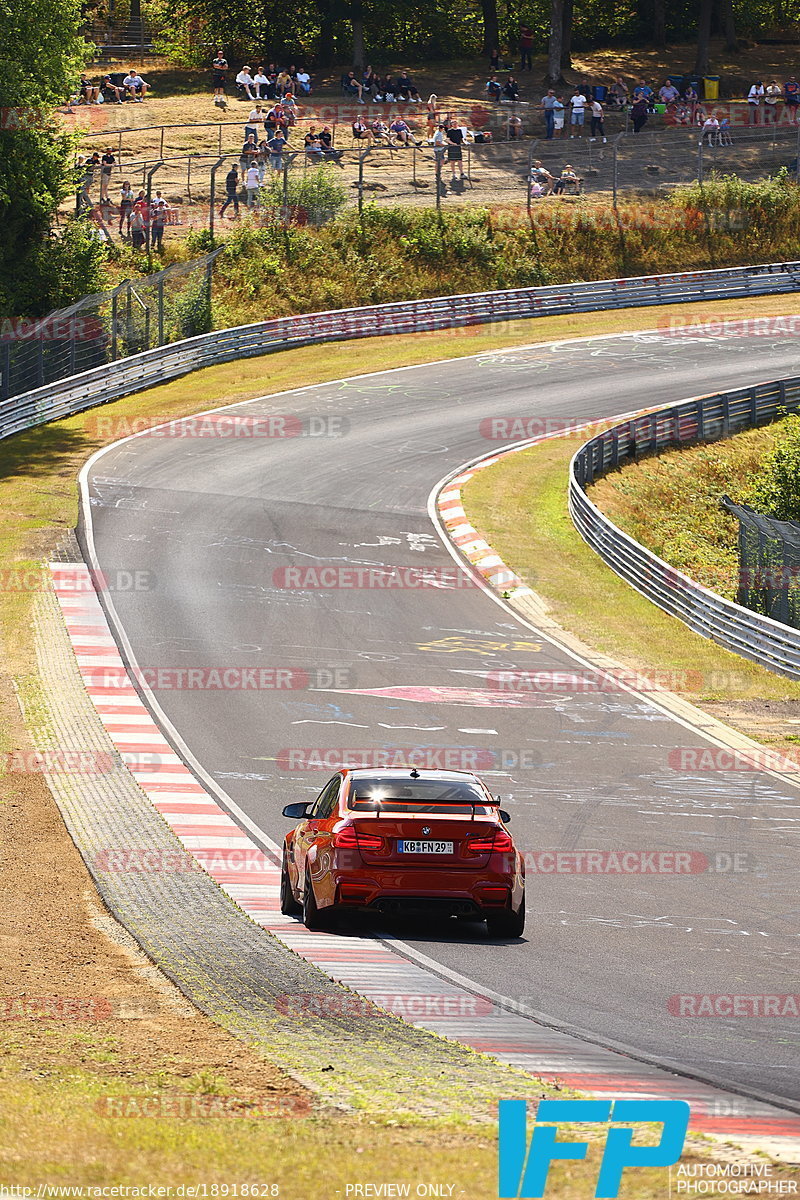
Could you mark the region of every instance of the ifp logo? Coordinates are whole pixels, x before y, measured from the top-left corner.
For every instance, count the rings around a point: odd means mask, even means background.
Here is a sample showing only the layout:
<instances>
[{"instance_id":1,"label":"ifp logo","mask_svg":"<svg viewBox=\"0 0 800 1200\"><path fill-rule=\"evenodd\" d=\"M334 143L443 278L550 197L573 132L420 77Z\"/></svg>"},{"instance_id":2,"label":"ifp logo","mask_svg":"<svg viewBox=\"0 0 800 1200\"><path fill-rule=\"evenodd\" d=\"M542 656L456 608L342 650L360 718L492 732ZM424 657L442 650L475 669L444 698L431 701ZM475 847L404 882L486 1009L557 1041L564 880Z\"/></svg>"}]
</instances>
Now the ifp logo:
<instances>
[{"instance_id":1,"label":"ifp logo","mask_svg":"<svg viewBox=\"0 0 800 1200\"><path fill-rule=\"evenodd\" d=\"M558 1126L565 1123L607 1124L611 1122L627 1122L627 1127L608 1130L595 1193L596 1198L614 1198L618 1195L624 1169L628 1167L665 1167L677 1162L683 1150L691 1108L686 1101L592 1100L543 1100L539 1102L530 1147L527 1140L527 1105L523 1100L501 1100L499 1104L499 1196L501 1200L538 1198L544 1196L550 1164L556 1160L581 1160L586 1157L588 1142L576 1140L557 1141ZM663 1125L660 1141L654 1145L633 1145L634 1130L629 1123L655 1123Z\"/></svg>"}]
</instances>

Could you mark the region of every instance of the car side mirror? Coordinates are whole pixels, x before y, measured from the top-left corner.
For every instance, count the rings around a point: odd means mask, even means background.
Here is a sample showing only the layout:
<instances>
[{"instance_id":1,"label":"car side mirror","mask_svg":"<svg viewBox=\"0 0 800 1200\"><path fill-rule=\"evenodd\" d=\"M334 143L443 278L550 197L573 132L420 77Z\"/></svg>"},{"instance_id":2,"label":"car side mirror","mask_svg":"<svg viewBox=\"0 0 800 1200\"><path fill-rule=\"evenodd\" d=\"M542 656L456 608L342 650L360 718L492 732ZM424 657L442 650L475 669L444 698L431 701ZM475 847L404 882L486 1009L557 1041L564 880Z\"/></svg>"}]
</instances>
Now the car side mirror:
<instances>
[{"instance_id":1,"label":"car side mirror","mask_svg":"<svg viewBox=\"0 0 800 1200\"><path fill-rule=\"evenodd\" d=\"M282 811L283 816L290 819L301 819L306 816L310 805L308 802L297 802L285 806Z\"/></svg>"},{"instance_id":2,"label":"car side mirror","mask_svg":"<svg viewBox=\"0 0 800 1200\"><path fill-rule=\"evenodd\" d=\"M504 824L509 824L511 821L511 814L504 810L500 809L499 812L500 817Z\"/></svg>"}]
</instances>

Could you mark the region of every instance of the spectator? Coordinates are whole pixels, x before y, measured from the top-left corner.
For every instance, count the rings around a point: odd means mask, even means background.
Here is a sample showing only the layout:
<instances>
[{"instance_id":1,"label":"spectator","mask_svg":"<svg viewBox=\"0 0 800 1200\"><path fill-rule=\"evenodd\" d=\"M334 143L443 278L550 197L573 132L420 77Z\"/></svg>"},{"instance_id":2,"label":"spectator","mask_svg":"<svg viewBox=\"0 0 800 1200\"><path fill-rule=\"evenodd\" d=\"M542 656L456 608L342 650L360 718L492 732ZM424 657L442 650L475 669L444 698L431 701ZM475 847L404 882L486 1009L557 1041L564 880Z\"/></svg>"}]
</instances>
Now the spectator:
<instances>
[{"instance_id":1,"label":"spectator","mask_svg":"<svg viewBox=\"0 0 800 1200\"><path fill-rule=\"evenodd\" d=\"M263 65L259 65L253 77L254 90L257 98L262 100L268 98L269 79L264 69Z\"/></svg>"},{"instance_id":2,"label":"spectator","mask_svg":"<svg viewBox=\"0 0 800 1200\"><path fill-rule=\"evenodd\" d=\"M761 102L765 94L765 90L762 82L758 79L750 88L747 96L749 124L754 125L760 124L760 108Z\"/></svg>"},{"instance_id":3,"label":"spectator","mask_svg":"<svg viewBox=\"0 0 800 1200\"><path fill-rule=\"evenodd\" d=\"M720 122L713 113L704 119L701 131L701 141L707 140L707 145L712 146L719 143Z\"/></svg>"},{"instance_id":4,"label":"spectator","mask_svg":"<svg viewBox=\"0 0 800 1200\"><path fill-rule=\"evenodd\" d=\"M490 72L494 74L500 69L500 59L499 50L496 48L491 51L489 59Z\"/></svg>"},{"instance_id":5,"label":"spectator","mask_svg":"<svg viewBox=\"0 0 800 1200\"><path fill-rule=\"evenodd\" d=\"M109 103L113 102L119 104L123 104L122 92L120 88L113 84L109 75L105 75L100 86L99 91L105 102Z\"/></svg>"},{"instance_id":6,"label":"spectator","mask_svg":"<svg viewBox=\"0 0 800 1200\"><path fill-rule=\"evenodd\" d=\"M166 200L158 190L151 206L151 245L153 250L162 250L164 229L167 222L168 206Z\"/></svg>"},{"instance_id":7,"label":"spectator","mask_svg":"<svg viewBox=\"0 0 800 1200\"><path fill-rule=\"evenodd\" d=\"M245 182L247 198L247 206L250 210L257 205L260 186L259 173L257 165L253 162L247 169L245 177Z\"/></svg>"},{"instance_id":8,"label":"spectator","mask_svg":"<svg viewBox=\"0 0 800 1200\"><path fill-rule=\"evenodd\" d=\"M456 180L457 168L462 181L465 177L463 167L463 158L462 147L464 140L463 128L453 125L446 130L446 135L449 142L447 149L447 158L451 166L453 180Z\"/></svg>"},{"instance_id":9,"label":"spectator","mask_svg":"<svg viewBox=\"0 0 800 1200\"><path fill-rule=\"evenodd\" d=\"M377 117L371 122L371 130L373 138L376 143L390 145L389 129L383 118Z\"/></svg>"},{"instance_id":10,"label":"spectator","mask_svg":"<svg viewBox=\"0 0 800 1200\"><path fill-rule=\"evenodd\" d=\"M257 156L258 152L258 148L255 135L251 133L248 136L243 146L240 156L240 168L244 178L248 169Z\"/></svg>"},{"instance_id":11,"label":"spectator","mask_svg":"<svg viewBox=\"0 0 800 1200\"><path fill-rule=\"evenodd\" d=\"M581 137L584 124L585 112L587 101L586 97L579 87L570 99L571 109L571 125L572 131L570 137Z\"/></svg>"},{"instance_id":12,"label":"spectator","mask_svg":"<svg viewBox=\"0 0 800 1200\"><path fill-rule=\"evenodd\" d=\"M415 103L419 103L420 99L418 91L411 79L406 69L403 69L397 81L396 86L398 99Z\"/></svg>"},{"instance_id":13,"label":"spectator","mask_svg":"<svg viewBox=\"0 0 800 1200\"><path fill-rule=\"evenodd\" d=\"M392 103L396 100L396 86L389 72L382 78L380 86L385 102Z\"/></svg>"},{"instance_id":14,"label":"spectator","mask_svg":"<svg viewBox=\"0 0 800 1200\"><path fill-rule=\"evenodd\" d=\"M283 69L278 75L276 81L276 90L278 97L283 98L287 93L291 93L293 85L291 77L287 70Z\"/></svg>"},{"instance_id":15,"label":"spectator","mask_svg":"<svg viewBox=\"0 0 800 1200\"><path fill-rule=\"evenodd\" d=\"M580 180L574 168L571 164L565 164L560 176L554 183L553 192L556 194L563 194L568 188L572 191L580 191Z\"/></svg>"},{"instance_id":16,"label":"spectator","mask_svg":"<svg viewBox=\"0 0 800 1200\"><path fill-rule=\"evenodd\" d=\"M407 147L412 143L417 146L416 138L414 139L410 128L405 120L400 117L396 117L392 122L389 127L390 134L396 144Z\"/></svg>"},{"instance_id":17,"label":"spectator","mask_svg":"<svg viewBox=\"0 0 800 1200\"><path fill-rule=\"evenodd\" d=\"M134 202L134 210L138 207L141 213L143 221L143 228L145 244L149 250L150 238L150 205L145 191L141 188Z\"/></svg>"},{"instance_id":18,"label":"spectator","mask_svg":"<svg viewBox=\"0 0 800 1200\"><path fill-rule=\"evenodd\" d=\"M432 138L432 142L437 173L439 173L443 162L448 142L444 124L440 123L435 130Z\"/></svg>"},{"instance_id":19,"label":"spectator","mask_svg":"<svg viewBox=\"0 0 800 1200\"><path fill-rule=\"evenodd\" d=\"M78 89L79 103L90 104L96 104L98 99L99 89L87 76L85 72L81 72Z\"/></svg>"},{"instance_id":20,"label":"spectator","mask_svg":"<svg viewBox=\"0 0 800 1200\"><path fill-rule=\"evenodd\" d=\"M553 190L555 180L551 173L544 168L540 160L535 160L532 165L530 175L531 182L539 185L542 190L542 194L550 194Z\"/></svg>"},{"instance_id":21,"label":"spectator","mask_svg":"<svg viewBox=\"0 0 800 1200\"><path fill-rule=\"evenodd\" d=\"M513 111L509 113L507 124L507 134L509 140L517 140L522 137L523 125L522 119Z\"/></svg>"},{"instance_id":22,"label":"spectator","mask_svg":"<svg viewBox=\"0 0 800 1200\"><path fill-rule=\"evenodd\" d=\"M565 107L562 97L557 95L554 110L554 135L561 139L564 135Z\"/></svg>"},{"instance_id":23,"label":"spectator","mask_svg":"<svg viewBox=\"0 0 800 1200\"><path fill-rule=\"evenodd\" d=\"M532 69L533 32L528 25L523 24L520 29L520 70L528 69Z\"/></svg>"},{"instance_id":24,"label":"spectator","mask_svg":"<svg viewBox=\"0 0 800 1200\"><path fill-rule=\"evenodd\" d=\"M245 141L252 134L256 139L258 136L259 126L262 124L265 118L262 110L262 106L259 102L250 111L245 128Z\"/></svg>"},{"instance_id":25,"label":"spectator","mask_svg":"<svg viewBox=\"0 0 800 1200\"><path fill-rule=\"evenodd\" d=\"M298 117L298 110L292 91L285 93L282 104L283 116L287 125L288 126L296 124Z\"/></svg>"},{"instance_id":26,"label":"spectator","mask_svg":"<svg viewBox=\"0 0 800 1200\"><path fill-rule=\"evenodd\" d=\"M352 69L347 75L342 78L342 85L344 92L348 95L358 97L358 102L362 104L366 102L363 99L363 86L356 78L355 73Z\"/></svg>"},{"instance_id":27,"label":"spectator","mask_svg":"<svg viewBox=\"0 0 800 1200\"><path fill-rule=\"evenodd\" d=\"M640 79L633 92L633 100L642 99L646 101L648 112L652 112L653 108L654 94L652 89L644 79Z\"/></svg>"},{"instance_id":28,"label":"spectator","mask_svg":"<svg viewBox=\"0 0 800 1200\"><path fill-rule=\"evenodd\" d=\"M150 86L138 73L134 68L130 68L128 74L123 80L123 86L130 97L135 101L140 102L145 99Z\"/></svg>"},{"instance_id":29,"label":"spectator","mask_svg":"<svg viewBox=\"0 0 800 1200\"><path fill-rule=\"evenodd\" d=\"M648 103L647 99L644 95L640 94L634 101L631 107L630 113L633 124L633 132L638 135L647 123L648 119Z\"/></svg>"},{"instance_id":30,"label":"spectator","mask_svg":"<svg viewBox=\"0 0 800 1200\"><path fill-rule=\"evenodd\" d=\"M217 105L224 101L226 81L226 75L228 68L228 63L224 56L222 49L218 48L212 64L212 82L214 102Z\"/></svg>"},{"instance_id":31,"label":"spectator","mask_svg":"<svg viewBox=\"0 0 800 1200\"><path fill-rule=\"evenodd\" d=\"M100 188L100 201L108 202L108 192L110 184L112 171L116 161L115 157L111 149L107 148L101 159Z\"/></svg>"},{"instance_id":32,"label":"spectator","mask_svg":"<svg viewBox=\"0 0 800 1200\"><path fill-rule=\"evenodd\" d=\"M130 234L133 249L138 250L142 249L145 245L146 236L145 233L145 222L141 205L137 202L133 207L130 220Z\"/></svg>"},{"instance_id":33,"label":"spectator","mask_svg":"<svg viewBox=\"0 0 800 1200\"><path fill-rule=\"evenodd\" d=\"M226 194L226 198L220 210L220 218L224 215L227 208L232 204L234 208L234 217L238 219L239 213L239 201L238 197L239 177L237 168L234 164L227 174L225 180Z\"/></svg>"},{"instance_id":34,"label":"spectator","mask_svg":"<svg viewBox=\"0 0 800 1200\"><path fill-rule=\"evenodd\" d=\"M131 213L134 199L132 189L129 181L125 181L122 185L120 198L119 211L119 234L123 237L123 225L126 225L125 235L130 237L131 225Z\"/></svg>"},{"instance_id":35,"label":"spectator","mask_svg":"<svg viewBox=\"0 0 800 1200\"><path fill-rule=\"evenodd\" d=\"M628 103L629 97L629 88L621 76L618 76L611 86L609 94L612 102L616 107L622 108Z\"/></svg>"},{"instance_id":36,"label":"spectator","mask_svg":"<svg viewBox=\"0 0 800 1200\"><path fill-rule=\"evenodd\" d=\"M431 138L438 122L438 115L437 110L438 98L435 93L431 93L427 102L426 108L427 128L428 137Z\"/></svg>"},{"instance_id":37,"label":"spectator","mask_svg":"<svg viewBox=\"0 0 800 1200\"><path fill-rule=\"evenodd\" d=\"M373 70L372 66L368 64L363 73L362 80L362 90L367 92L372 99L379 94L379 89L380 82L379 75Z\"/></svg>"},{"instance_id":38,"label":"spectator","mask_svg":"<svg viewBox=\"0 0 800 1200\"><path fill-rule=\"evenodd\" d=\"M659 91L659 99L668 107L674 106L680 97L679 91L672 83L669 77Z\"/></svg>"},{"instance_id":39,"label":"spectator","mask_svg":"<svg viewBox=\"0 0 800 1200\"><path fill-rule=\"evenodd\" d=\"M296 84L302 95L307 95L311 94L311 78L308 72L303 67L296 73Z\"/></svg>"},{"instance_id":40,"label":"spectator","mask_svg":"<svg viewBox=\"0 0 800 1200\"><path fill-rule=\"evenodd\" d=\"M357 116L351 125L352 136L354 141L371 140L371 131L363 121Z\"/></svg>"},{"instance_id":41,"label":"spectator","mask_svg":"<svg viewBox=\"0 0 800 1200\"><path fill-rule=\"evenodd\" d=\"M322 144L312 125L304 137L304 145L306 155L310 161L322 161L324 156Z\"/></svg>"},{"instance_id":42,"label":"spectator","mask_svg":"<svg viewBox=\"0 0 800 1200\"><path fill-rule=\"evenodd\" d=\"M257 97L254 79L251 74L249 65L244 65L236 77L237 98L255 101Z\"/></svg>"},{"instance_id":43,"label":"spectator","mask_svg":"<svg viewBox=\"0 0 800 1200\"><path fill-rule=\"evenodd\" d=\"M784 84L784 92L786 108L790 123L796 123L797 117L797 108L800 103L800 85L797 81L795 76L791 76L788 81Z\"/></svg>"},{"instance_id":44,"label":"spectator","mask_svg":"<svg viewBox=\"0 0 800 1200\"><path fill-rule=\"evenodd\" d=\"M519 102L519 91L517 83L513 75L509 75L505 84L502 90L502 94L504 98L511 102Z\"/></svg>"},{"instance_id":45,"label":"spectator","mask_svg":"<svg viewBox=\"0 0 800 1200\"><path fill-rule=\"evenodd\" d=\"M276 173L282 171L283 167L283 163L282 154L287 144L287 140L282 131L278 130L268 141L269 157L270 166Z\"/></svg>"},{"instance_id":46,"label":"spectator","mask_svg":"<svg viewBox=\"0 0 800 1200\"><path fill-rule=\"evenodd\" d=\"M500 99L503 90L501 84L497 80L494 73L492 73L489 78L485 86L485 90L489 99L496 101Z\"/></svg>"},{"instance_id":47,"label":"spectator","mask_svg":"<svg viewBox=\"0 0 800 1200\"><path fill-rule=\"evenodd\" d=\"M603 143L607 142L604 127L604 111L601 103L597 99L593 99L590 106L591 128L590 142L595 142L599 134Z\"/></svg>"},{"instance_id":48,"label":"spectator","mask_svg":"<svg viewBox=\"0 0 800 1200\"><path fill-rule=\"evenodd\" d=\"M546 139L551 140L554 134L555 120L555 111L558 102L553 88L549 88L547 92L543 97L540 106L544 113L546 134Z\"/></svg>"},{"instance_id":49,"label":"spectator","mask_svg":"<svg viewBox=\"0 0 800 1200\"><path fill-rule=\"evenodd\" d=\"M777 122L778 103L782 100L783 93L780 87L774 79L767 86L765 90L765 123L774 124Z\"/></svg>"}]
</instances>

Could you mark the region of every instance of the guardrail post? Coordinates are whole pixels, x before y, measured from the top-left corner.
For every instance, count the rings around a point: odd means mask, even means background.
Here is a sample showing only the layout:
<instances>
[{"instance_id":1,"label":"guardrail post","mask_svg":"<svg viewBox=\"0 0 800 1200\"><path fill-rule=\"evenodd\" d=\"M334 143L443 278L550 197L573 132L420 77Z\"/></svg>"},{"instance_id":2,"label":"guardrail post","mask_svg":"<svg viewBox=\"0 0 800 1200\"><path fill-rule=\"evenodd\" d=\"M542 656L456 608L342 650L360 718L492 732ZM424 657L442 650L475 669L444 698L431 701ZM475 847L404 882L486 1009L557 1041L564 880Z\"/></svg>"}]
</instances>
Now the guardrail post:
<instances>
[{"instance_id":1,"label":"guardrail post","mask_svg":"<svg viewBox=\"0 0 800 1200\"><path fill-rule=\"evenodd\" d=\"M722 427L723 433L723 437L727 437L729 435L730 427L730 399L727 393L722 397L723 408Z\"/></svg>"},{"instance_id":2,"label":"guardrail post","mask_svg":"<svg viewBox=\"0 0 800 1200\"><path fill-rule=\"evenodd\" d=\"M704 401L701 399L697 401L697 418L698 440L702 441L705 437L705 406Z\"/></svg>"}]
</instances>

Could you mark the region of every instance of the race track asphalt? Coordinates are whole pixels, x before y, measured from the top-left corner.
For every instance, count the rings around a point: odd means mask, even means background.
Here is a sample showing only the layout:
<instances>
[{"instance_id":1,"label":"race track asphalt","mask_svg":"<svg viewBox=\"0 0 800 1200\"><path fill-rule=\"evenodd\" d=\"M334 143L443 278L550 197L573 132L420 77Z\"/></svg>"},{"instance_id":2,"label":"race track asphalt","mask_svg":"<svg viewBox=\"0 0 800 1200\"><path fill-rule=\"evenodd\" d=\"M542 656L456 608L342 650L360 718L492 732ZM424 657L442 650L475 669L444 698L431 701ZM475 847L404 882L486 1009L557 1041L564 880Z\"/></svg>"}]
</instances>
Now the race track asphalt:
<instances>
[{"instance_id":1,"label":"race track asphalt","mask_svg":"<svg viewBox=\"0 0 800 1200\"><path fill-rule=\"evenodd\" d=\"M455 569L426 512L432 486L461 464L507 442L486 440L484 421L501 415L574 423L798 372L797 346L789 339L737 336L707 339L640 334L532 347L345 380L236 406L254 434L276 431L262 419L289 414L286 430L317 436L141 436L121 442L94 460L87 478L97 559L104 574L150 572L145 590L114 590L110 599L140 668L290 668L312 686L287 690L159 687L156 699L195 758L266 836L280 843L288 824L280 815L285 802L313 797L332 772L303 768L302 749L338 760L355 752L433 747L470 751L511 815L521 850L659 850L744 855L745 871L652 875L528 874L528 924L523 942L492 943L480 925L382 925L437 962L599 1041L622 1043L650 1058L790 1101L800 1101L798 1017L679 1017L670 1010L675 994L798 994L799 791L758 772L683 771L669 752L709 743L640 695L554 690L521 697L493 688L491 672L508 669L580 670L566 652L539 638L475 587L454 586ZM394 566L425 569L429 587L359 587L357 569ZM309 588L308 569L335 568L336 588ZM513 563L534 586L537 563ZM462 752L449 761L469 765Z\"/></svg>"}]
</instances>

